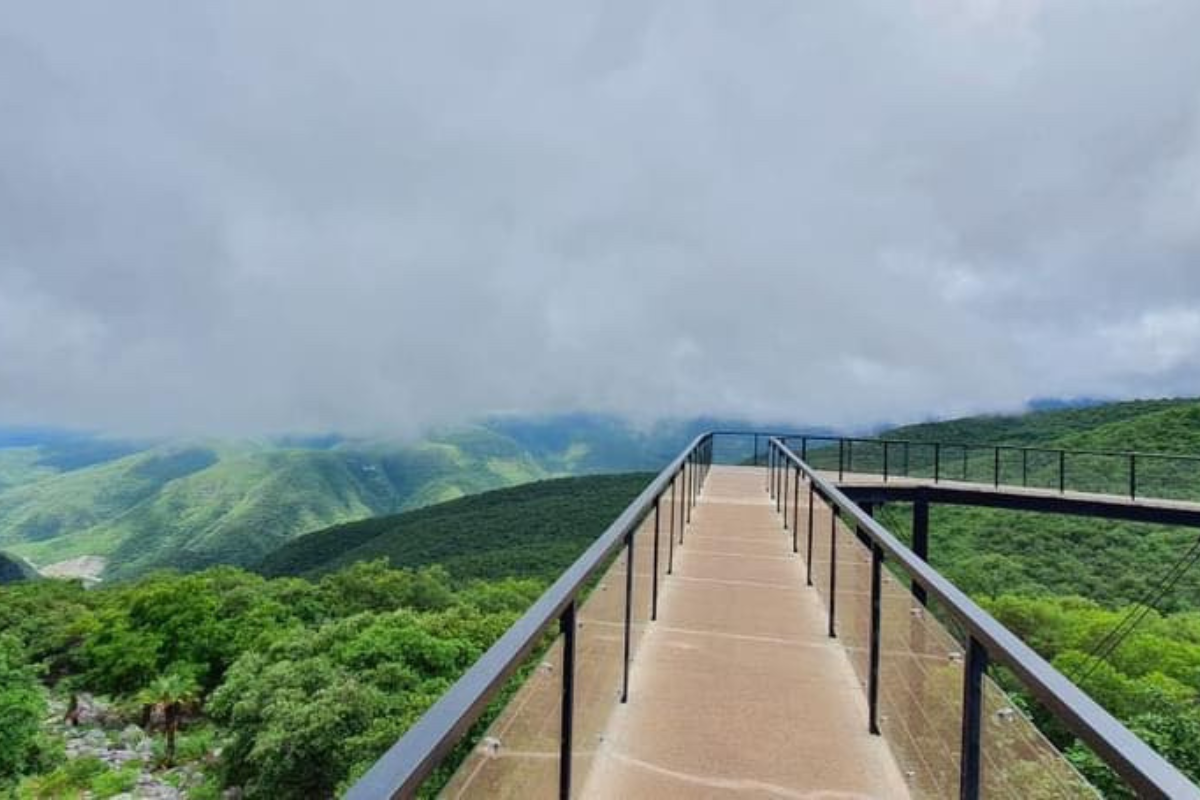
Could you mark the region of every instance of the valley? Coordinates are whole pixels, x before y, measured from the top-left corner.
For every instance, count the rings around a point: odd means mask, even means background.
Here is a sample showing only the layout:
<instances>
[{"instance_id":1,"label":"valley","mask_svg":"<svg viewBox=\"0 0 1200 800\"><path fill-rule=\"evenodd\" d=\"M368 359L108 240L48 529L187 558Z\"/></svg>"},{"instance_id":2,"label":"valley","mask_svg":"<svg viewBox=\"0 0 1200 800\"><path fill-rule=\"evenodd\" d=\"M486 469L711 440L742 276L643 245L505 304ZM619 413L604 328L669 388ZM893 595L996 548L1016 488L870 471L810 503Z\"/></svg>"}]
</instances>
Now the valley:
<instances>
[{"instance_id":1,"label":"valley","mask_svg":"<svg viewBox=\"0 0 1200 800\"><path fill-rule=\"evenodd\" d=\"M0 450L0 548L43 568L82 558L105 560L102 572L88 576L121 581L161 568L193 570L216 564L251 566L294 537L332 525L417 508L492 489L560 476L659 467L704 422L700 421L643 431L610 418L577 415L537 420L497 419L483 424L438 432L413 442L332 438L304 440L167 442L139 445L83 439L53 440L43 445L27 442Z\"/></svg>"}]
</instances>

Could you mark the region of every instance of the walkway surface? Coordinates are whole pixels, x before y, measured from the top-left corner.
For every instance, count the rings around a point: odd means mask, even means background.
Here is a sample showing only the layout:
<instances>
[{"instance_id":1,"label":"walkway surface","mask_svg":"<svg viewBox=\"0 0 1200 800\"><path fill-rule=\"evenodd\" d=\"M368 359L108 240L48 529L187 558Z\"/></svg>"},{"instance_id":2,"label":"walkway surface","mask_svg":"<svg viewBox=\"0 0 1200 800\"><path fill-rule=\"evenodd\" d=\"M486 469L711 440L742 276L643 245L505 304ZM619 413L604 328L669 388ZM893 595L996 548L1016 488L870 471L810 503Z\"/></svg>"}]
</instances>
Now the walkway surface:
<instances>
[{"instance_id":1,"label":"walkway surface","mask_svg":"<svg viewBox=\"0 0 1200 800\"><path fill-rule=\"evenodd\" d=\"M804 566L764 490L762 470L715 466L709 476L681 548L675 552L674 574L663 581L658 621L646 629L631 675L629 702L612 711L581 793L584 797L723 798L906 798L910 791L883 738L867 733L865 693L842 645L827 635L825 610L814 588L805 587Z\"/></svg>"}]
</instances>

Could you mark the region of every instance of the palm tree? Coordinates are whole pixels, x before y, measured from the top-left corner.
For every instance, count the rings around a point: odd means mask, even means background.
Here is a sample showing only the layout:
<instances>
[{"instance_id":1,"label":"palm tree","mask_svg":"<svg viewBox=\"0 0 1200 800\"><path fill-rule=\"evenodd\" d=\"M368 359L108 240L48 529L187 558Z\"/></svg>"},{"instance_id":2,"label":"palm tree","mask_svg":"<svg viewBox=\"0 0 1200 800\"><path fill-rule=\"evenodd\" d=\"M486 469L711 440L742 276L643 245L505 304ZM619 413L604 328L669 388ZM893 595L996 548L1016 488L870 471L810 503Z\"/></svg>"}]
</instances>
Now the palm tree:
<instances>
[{"instance_id":1,"label":"palm tree","mask_svg":"<svg viewBox=\"0 0 1200 800\"><path fill-rule=\"evenodd\" d=\"M168 767L173 766L176 747L176 734L183 711L198 700L200 688L192 677L173 672L157 678L139 694L139 699L145 706L160 709L163 715L166 738L166 763Z\"/></svg>"}]
</instances>

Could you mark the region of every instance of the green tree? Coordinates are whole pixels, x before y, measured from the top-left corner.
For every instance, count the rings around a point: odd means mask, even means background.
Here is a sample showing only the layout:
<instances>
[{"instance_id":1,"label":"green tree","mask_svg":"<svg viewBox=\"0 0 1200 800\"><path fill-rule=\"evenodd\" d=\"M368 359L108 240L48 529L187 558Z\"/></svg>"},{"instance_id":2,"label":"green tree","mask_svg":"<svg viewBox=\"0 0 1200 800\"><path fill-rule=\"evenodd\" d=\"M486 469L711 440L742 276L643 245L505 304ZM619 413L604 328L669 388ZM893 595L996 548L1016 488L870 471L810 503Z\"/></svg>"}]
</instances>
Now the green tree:
<instances>
[{"instance_id":1,"label":"green tree","mask_svg":"<svg viewBox=\"0 0 1200 800\"><path fill-rule=\"evenodd\" d=\"M159 677L139 693L139 699L142 703L158 710L163 716L166 741L166 766L173 766L176 752L176 736L183 713L193 704L198 701L200 688L192 676L183 671L175 671Z\"/></svg>"},{"instance_id":2,"label":"green tree","mask_svg":"<svg viewBox=\"0 0 1200 800\"><path fill-rule=\"evenodd\" d=\"M0 789L12 784L17 778L36 769L45 758L44 743L40 734L40 723L46 712L46 702L34 670L25 662L23 651L15 636L0 633Z\"/></svg>"}]
</instances>

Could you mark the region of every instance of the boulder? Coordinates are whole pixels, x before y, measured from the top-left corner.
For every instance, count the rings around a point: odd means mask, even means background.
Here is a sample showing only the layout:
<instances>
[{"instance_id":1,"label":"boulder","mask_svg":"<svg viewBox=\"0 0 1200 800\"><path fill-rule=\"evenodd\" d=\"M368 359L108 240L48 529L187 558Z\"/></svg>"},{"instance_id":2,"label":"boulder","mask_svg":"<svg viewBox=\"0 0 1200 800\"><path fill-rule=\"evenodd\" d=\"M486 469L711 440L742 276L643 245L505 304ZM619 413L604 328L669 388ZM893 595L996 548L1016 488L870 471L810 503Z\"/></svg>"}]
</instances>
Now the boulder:
<instances>
[{"instance_id":1,"label":"boulder","mask_svg":"<svg viewBox=\"0 0 1200 800\"><path fill-rule=\"evenodd\" d=\"M122 745L128 748L136 748L148 739L147 734L139 727L135 725L128 725L120 732L119 739Z\"/></svg>"}]
</instances>

